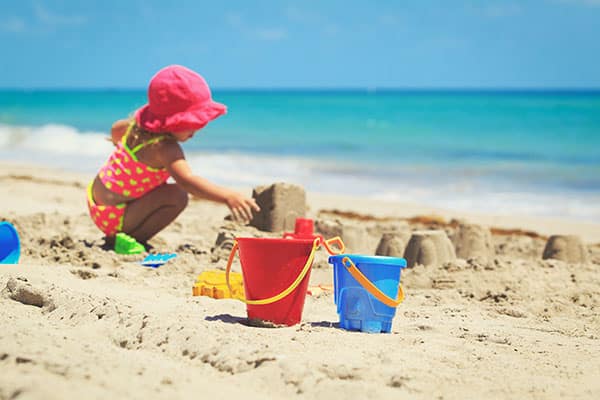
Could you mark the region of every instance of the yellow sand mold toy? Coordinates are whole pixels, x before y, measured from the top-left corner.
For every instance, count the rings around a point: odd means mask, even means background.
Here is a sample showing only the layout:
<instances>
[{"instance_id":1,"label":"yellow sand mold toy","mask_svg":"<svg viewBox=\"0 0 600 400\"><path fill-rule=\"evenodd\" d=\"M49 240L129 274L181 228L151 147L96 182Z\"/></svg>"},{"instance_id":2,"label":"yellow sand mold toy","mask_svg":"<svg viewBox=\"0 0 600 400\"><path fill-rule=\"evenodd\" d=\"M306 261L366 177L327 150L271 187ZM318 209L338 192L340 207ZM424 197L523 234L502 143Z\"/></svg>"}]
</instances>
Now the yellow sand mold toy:
<instances>
[{"instance_id":1,"label":"yellow sand mold toy","mask_svg":"<svg viewBox=\"0 0 600 400\"><path fill-rule=\"evenodd\" d=\"M233 272L230 273L230 278L231 292L228 288L224 271L214 270L208 270L203 272L199 275L193 288L193 296L207 296L216 299L221 299L232 298L240 300L244 300L245 298L243 283L243 278L241 273Z\"/></svg>"},{"instance_id":2,"label":"yellow sand mold toy","mask_svg":"<svg viewBox=\"0 0 600 400\"><path fill-rule=\"evenodd\" d=\"M243 284L243 277L241 273L234 272L230 272L230 282L233 293L233 296L227 287L225 271L215 270L208 270L201 273L198 277L192 289L193 296L205 296L217 299L223 299L234 298L240 300L245 300L245 294ZM327 293L333 293L333 285L320 284L315 286L308 286L307 294L315 297L319 297Z\"/></svg>"}]
</instances>

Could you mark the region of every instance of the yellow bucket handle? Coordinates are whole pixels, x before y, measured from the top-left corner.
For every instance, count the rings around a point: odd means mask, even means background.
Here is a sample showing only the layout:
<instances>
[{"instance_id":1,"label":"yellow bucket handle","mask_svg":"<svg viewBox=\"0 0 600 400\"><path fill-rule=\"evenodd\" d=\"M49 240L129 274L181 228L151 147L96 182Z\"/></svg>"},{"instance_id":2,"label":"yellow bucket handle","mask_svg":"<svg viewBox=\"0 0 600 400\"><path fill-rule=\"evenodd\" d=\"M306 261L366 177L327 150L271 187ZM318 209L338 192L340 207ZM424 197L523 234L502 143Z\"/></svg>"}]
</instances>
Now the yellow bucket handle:
<instances>
[{"instance_id":1,"label":"yellow bucket handle","mask_svg":"<svg viewBox=\"0 0 600 400\"><path fill-rule=\"evenodd\" d=\"M381 302L390 307L394 308L401 304L405 297L402 285L399 283L398 290L398 295L395 300L389 297L378 288L358 269L350 258L346 256L342 260L342 264L346 267L348 271L367 291Z\"/></svg>"},{"instance_id":2,"label":"yellow bucket handle","mask_svg":"<svg viewBox=\"0 0 600 400\"><path fill-rule=\"evenodd\" d=\"M313 261L316 250L318 249L321 243L321 239L317 237L314 241L312 249L310 254L302 270L294 282L289 287L278 294L266 299L258 300L238 299L241 301L249 305L264 305L271 304L282 299L295 290L302 281L308 272ZM237 241L235 241L229 257L226 272L226 279L227 285L231 293L233 293L230 284L230 270L235 254L238 249L238 245Z\"/></svg>"}]
</instances>

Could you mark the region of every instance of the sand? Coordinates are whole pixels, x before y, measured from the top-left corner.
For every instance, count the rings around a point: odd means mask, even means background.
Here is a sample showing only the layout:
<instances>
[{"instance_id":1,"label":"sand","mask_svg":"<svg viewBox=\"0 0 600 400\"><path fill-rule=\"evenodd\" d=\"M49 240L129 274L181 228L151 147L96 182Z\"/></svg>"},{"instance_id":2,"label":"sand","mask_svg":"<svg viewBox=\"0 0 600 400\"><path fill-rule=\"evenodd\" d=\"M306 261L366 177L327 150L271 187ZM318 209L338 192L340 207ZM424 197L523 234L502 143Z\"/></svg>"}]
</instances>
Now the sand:
<instances>
[{"instance_id":1,"label":"sand","mask_svg":"<svg viewBox=\"0 0 600 400\"><path fill-rule=\"evenodd\" d=\"M0 164L0 219L12 222L20 233L23 249L20 265L0 265L0 399L132 398L137 399L202 397L259 399L270 398L492 399L509 398L600 398L600 225L589 223L518 216L470 215L413 205L308 193L309 216L318 220L361 226L367 231L364 245L374 252L382 234L399 224L413 231L442 229L452 238L460 224L454 218L491 228L495 256L488 262L461 258L438 265L404 270L402 277L407 299L398 307L391 334L369 334L341 331L331 293L307 297L301 324L283 328L256 327L248 322L242 302L191 296L195 277L205 269L225 268L227 249L214 246L218 235L273 236L226 221L227 208L210 202L194 201L175 223L151 241L156 251L177 252L179 256L157 270L140 266L141 256L120 256L103 247L102 237L86 214L84 188L89 176L15 164ZM572 265L558 260L541 260L547 236L555 234L578 235L589 249L589 263ZM322 250L314 264L310 284L332 284L332 273ZM406 218L435 214L434 218Z\"/></svg>"}]
</instances>

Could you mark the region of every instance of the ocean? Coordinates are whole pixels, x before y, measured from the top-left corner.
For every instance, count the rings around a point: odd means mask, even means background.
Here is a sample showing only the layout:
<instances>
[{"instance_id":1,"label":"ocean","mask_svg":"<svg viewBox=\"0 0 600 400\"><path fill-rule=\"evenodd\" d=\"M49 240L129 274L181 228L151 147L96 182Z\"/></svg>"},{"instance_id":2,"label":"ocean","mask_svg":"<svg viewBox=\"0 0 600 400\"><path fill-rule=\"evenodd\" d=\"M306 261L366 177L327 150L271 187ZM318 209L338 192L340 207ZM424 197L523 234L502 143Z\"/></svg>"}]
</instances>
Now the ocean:
<instances>
[{"instance_id":1,"label":"ocean","mask_svg":"<svg viewBox=\"0 0 600 400\"><path fill-rule=\"evenodd\" d=\"M246 187L284 181L302 185L309 191L415 203L452 210L510 215L548 216L600 222L600 91L469 91L329 90L213 90L213 98L228 105L228 114L211 123L183 147L194 172L219 184ZM113 121L127 116L146 102L145 90L4 90L0 94L0 160L30 162L93 174L108 156L112 147L106 140Z\"/></svg>"}]
</instances>

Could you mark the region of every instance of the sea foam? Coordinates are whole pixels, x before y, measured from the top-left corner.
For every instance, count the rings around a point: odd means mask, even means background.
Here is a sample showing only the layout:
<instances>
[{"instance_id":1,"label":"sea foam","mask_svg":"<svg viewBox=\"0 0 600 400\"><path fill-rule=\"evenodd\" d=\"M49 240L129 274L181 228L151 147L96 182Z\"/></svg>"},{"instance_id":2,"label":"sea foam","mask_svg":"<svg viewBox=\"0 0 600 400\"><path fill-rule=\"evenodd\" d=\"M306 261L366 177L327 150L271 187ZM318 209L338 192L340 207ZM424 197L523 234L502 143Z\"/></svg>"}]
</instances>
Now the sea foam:
<instances>
[{"instance_id":1,"label":"sea foam","mask_svg":"<svg viewBox=\"0 0 600 400\"><path fill-rule=\"evenodd\" d=\"M600 222L600 194L597 190L586 191L564 188L558 191L555 187L535 186L530 179L520 181L511 177L525 175L523 168L471 166L469 170L445 168L424 164L387 165L383 167L359 162L295 156L281 156L273 154L247 153L236 150L202 149L202 142L185 145L186 157L195 173L222 185L248 188L282 181L298 184L312 192L365 197L394 202L415 203L438 208L472 212L492 213L496 215L529 215L563 217ZM37 126L17 126L0 124L0 160L27 162L57 167L93 175L114 148L107 134L99 132L83 132L71 126L55 124Z\"/></svg>"}]
</instances>

